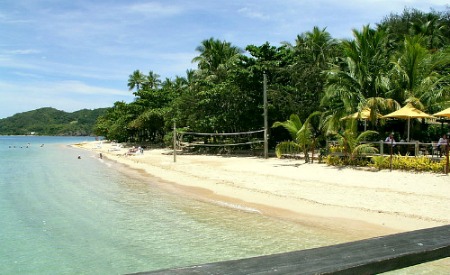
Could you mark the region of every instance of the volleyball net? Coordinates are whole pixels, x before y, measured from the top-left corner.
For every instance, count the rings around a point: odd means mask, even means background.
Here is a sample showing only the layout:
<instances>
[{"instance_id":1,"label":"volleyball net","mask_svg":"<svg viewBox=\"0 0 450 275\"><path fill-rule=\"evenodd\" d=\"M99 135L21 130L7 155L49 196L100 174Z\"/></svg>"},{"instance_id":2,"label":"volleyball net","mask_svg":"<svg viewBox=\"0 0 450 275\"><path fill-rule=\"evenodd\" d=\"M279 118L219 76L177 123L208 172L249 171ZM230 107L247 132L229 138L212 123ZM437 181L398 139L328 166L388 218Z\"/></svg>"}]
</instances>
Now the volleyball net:
<instances>
[{"instance_id":1,"label":"volleyball net","mask_svg":"<svg viewBox=\"0 0 450 275\"><path fill-rule=\"evenodd\" d=\"M264 144L264 130L256 130L252 131L243 132L223 133L212 133L190 132L177 132L177 136L178 144L181 148L189 148L193 149L198 148L205 148L221 147L245 149L251 149L256 147L260 144Z\"/></svg>"}]
</instances>

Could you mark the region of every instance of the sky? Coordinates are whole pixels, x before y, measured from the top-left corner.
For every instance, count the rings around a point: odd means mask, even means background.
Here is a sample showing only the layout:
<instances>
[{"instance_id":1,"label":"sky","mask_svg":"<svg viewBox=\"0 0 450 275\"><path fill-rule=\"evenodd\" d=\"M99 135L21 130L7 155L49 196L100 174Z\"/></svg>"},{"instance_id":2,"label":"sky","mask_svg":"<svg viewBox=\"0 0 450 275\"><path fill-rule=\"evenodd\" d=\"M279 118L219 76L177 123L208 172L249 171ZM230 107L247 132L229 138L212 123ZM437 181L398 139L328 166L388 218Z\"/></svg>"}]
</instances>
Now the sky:
<instances>
[{"instance_id":1,"label":"sky","mask_svg":"<svg viewBox=\"0 0 450 275\"><path fill-rule=\"evenodd\" d=\"M137 0L0 0L0 119L19 113L46 107L51 107L68 112L84 109L111 107L116 101L133 102L134 96L127 86L129 75L137 69L146 74L152 71L160 76L161 80L186 75L187 69L196 69L196 64L190 61L199 54L196 50L203 40L211 38L229 42L233 45L243 49L248 45L259 46L267 42L274 46L280 46L282 42L294 43L297 35L310 31L316 26L324 28L336 39L352 38L352 29L361 30L363 26L369 24L374 27L389 14L402 14L405 8L413 8L424 11L445 11L449 4L448 0L317 0L271 0L161 0L157 1Z\"/></svg>"}]
</instances>

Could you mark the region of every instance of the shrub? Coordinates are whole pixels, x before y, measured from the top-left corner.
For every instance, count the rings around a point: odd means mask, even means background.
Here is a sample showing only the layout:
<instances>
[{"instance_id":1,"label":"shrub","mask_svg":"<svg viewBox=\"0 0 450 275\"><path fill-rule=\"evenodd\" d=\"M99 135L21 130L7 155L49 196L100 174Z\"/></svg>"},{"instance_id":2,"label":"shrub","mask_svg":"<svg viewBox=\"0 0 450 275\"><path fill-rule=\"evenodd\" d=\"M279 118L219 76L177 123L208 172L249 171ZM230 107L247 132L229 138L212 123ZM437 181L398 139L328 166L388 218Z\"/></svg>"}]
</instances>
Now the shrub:
<instances>
[{"instance_id":1,"label":"shrub","mask_svg":"<svg viewBox=\"0 0 450 275\"><path fill-rule=\"evenodd\" d=\"M392 155L392 169L396 170L400 170L422 172L431 172L440 173L444 171L446 160L444 159L439 162L434 161L429 158L424 156L418 157L413 157L397 155ZM391 163L390 156L374 156L372 158L370 166L377 168L378 170L391 168Z\"/></svg>"},{"instance_id":2,"label":"shrub","mask_svg":"<svg viewBox=\"0 0 450 275\"><path fill-rule=\"evenodd\" d=\"M277 158L281 158L284 155L294 155L299 154L302 150L302 149L299 145L299 144L293 141L283 141L285 142L281 142L276 146L275 151Z\"/></svg>"}]
</instances>

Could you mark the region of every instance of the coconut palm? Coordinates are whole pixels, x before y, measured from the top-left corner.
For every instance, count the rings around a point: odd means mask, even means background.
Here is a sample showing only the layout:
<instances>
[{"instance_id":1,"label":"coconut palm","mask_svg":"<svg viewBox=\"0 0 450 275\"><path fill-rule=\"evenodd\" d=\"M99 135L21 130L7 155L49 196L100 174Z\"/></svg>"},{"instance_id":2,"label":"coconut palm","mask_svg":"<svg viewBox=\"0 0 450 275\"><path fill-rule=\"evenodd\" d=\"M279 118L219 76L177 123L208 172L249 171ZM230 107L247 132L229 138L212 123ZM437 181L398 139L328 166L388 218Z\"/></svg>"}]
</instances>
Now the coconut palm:
<instances>
[{"instance_id":1,"label":"coconut palm","mask_svg":"<svg viewBox=\"0 0 450 275\"><path fill-rule=\"evenodd\" d=\"M136 88L136 92L135 93L139 91L141 87L141 86L145 81L145 75L141 72L139 70L135 70L130 76L129 74L128 84L129 85L127 85L130 91Z\"/></svg>"},{"instance_id":2,"label":"coconut palm","mask_svg":"<svg viewBox=\"0 0 450 275\"><path fill-rule=\"evenodd\" d=\"M282 127L287 130L291 137L292 141L288 141L280 142L276 147L277 156L280 157L282 154L303 151L305 154L305 161L308 161L307 153L307 149L310 144L310 133L305 129L302 130L303 124L300 119L298 115L294 114L291 114L290 119L286 121L282 122L275 122L272 126L272 128L278 127Z\"/></svg>"},{"instance_id":3,"label":"coconut palm","mask_svg":"<svg viewBox=\"0 0 450 275\"><path fill-rule=\"evenodd\" d=\"M316 25L311 32L306 32L302 35L298 35L296 41L296 48L303 48L309 52L314 64L322 68L326 67L329 61L329 54L332 52L333 48L337 43L337 41L333 39L330 33L326 31L326 28L320 29Z\"/></svg>"},{"instance_id":4,"label":"coconut palm","mask_svg":"<svg viewBox=\"0 0 450 275\"><path fill-rule=\"evenodd\" d=\"M433 51L435 51L445 45L448 40L448 37L446 37L445 32L448 31L448 27L441 19L440 21L439 15L431 13L427 13L424 18L420 18L415 22L411 22L411 31L414 35L418 35L424 38L425 43L427 48Z\"/></svg>"},{"instance_id":5,"label":"coconut palm","mask_svg":"<svg viewBox=\"0 0 450 275\"><path fill-rule=\"evenodd\" d=\"M450 53L443 51L429 52L424 45L425 41L422 37L416 36L414 37L406 37L404 41L403 49L397 54L392 62L393 66L390 77L391 81L391 92L387 94L396 101L402 103L411 102L422 110L449 99L449 88L448 84L450 79L448 74L441 75L439 71L443 68L450 65Z\"/></svg>"},{"instance_id":6,"label":"coconut palm","mask_svg":"<svg viewBox=\"0 0 450 275\"><path fill-rule=\"evenodd\" d=\"M201 54L198 56L193 58L192 62L198 62L198 73L204 75L207 81L211 81L214 83L218 83L225 79L227 73L229 69L236 65L238 61L240 56L243 51L237 47L231 45L231 43L225 41L221 41L213 38L209 38L211 39L204 40L200 43L202 44L195 49Z\"/></svg>"},{"instance_id":7,"label":"coconut palm","mask_svg":"<svg viewBox=\"0 0 450 275\"><path fill-rule=\"evenodd\" d=\"M145 76L145 80L143 84L144 84L144 88L150 90L155 90L159 88L161 84L160 75L157 74L150 70L147 76Z\"/></svg>"},{"instance_id":8,"label":"coconut palm","mask_svg":"<svg viewBox=\"0 0 450 275\"><path fill-rule=\"evenodd\" d=\"M328 130L328 121L329 117L326 117L325 114L319 111L316 111L309 115L299 132L308 138L310 145L312 154L311 161L313 164L314 160L315 149L317 148L320 141L324 140Z\"/></svg>"},{"instance_id":9,"label":"coconut palm","mask_svg":"<svg viewBox=\"0 0 450 275\"><path fill-rule=\"evenodd\" d=\"M373 146L373 144L367 143L360 143L365 140L370 136L378 134L378 132L370 130L362 132L358 136L356 129L356 124L352 123L348 128L341 132L335 132L334 134L338 137L339 141L339 145L343 147L343 151L346 156L352 161L357 157L366 154L373 154L378 152L378 149Z\"/></svg>"},{"instance_id":10,"label":"coconut palm","mask_svg":"<svg viewBox=\"0 0 450 275\"><path fill-rule=\"evenodd\" d=\"M387 101L385 95L389 83L386 77L386 73L388 69L390 52L388 46L388 38L382 30L377 31L366 26L361 31L353 30L354 40L350 41L344 41L342 45L344 56L343 62L330 70L326 71L327 79L325 86L325 95L322 99L322 105L330 107L335 112L335 116L339 116L367 108L371 108L371 123L376 126L377 122L377 116L384 109L391 105L392 101ZM331 102L335 106L330 106ZM337 121L336 117L333 121Z\"/></svg>"}]
</instances>

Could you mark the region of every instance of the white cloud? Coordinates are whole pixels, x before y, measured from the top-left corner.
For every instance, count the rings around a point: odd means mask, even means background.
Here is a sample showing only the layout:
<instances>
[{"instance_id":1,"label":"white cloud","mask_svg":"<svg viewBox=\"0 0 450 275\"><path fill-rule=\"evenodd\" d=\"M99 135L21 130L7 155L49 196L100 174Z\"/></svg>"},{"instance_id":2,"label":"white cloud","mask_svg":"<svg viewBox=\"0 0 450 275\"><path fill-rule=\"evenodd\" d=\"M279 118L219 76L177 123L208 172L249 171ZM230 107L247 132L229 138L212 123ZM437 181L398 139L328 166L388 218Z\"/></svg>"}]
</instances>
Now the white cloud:
<instances>
[{"instance_id":1,"label":"white cloud","mask_svg":"<svg viewBox=\"0 0 450 275\"><path fill-rule=\"evenodd\" d=\"M267 14L262 13L264 12L258 11L254 8L245 7L238 10L238 13L242 14L244 16L248 17L252 19L257 19L266 20L270 18L271 17Z\"/></svg>"},{"instance_id":2,"label":"white cloud","mask_svg":"<svg viewBox=\"0 0 450 275\"><path fill-rule=\"evenodd\" d=\"M152 2L148 2L146 3L139 3L127 5L123 7L126 12L131 13L135 13L141 16L160 17L171 16L179 14L184 10L180 6L163 4L164 3ZM123 12L123 9L120 11Z\"/></svg>"},{"instance_id":3,"label":"white cloud","mask_svg":"<svg viewBox=\"0 0 450 275\"><path fill-rule=\"evenodd\" d=\"M15 50L5 51L4 54L19 55L21 55L36 54L40 53L40 51L33 49L19 49Z\"/></svg>"}]
</instances>

